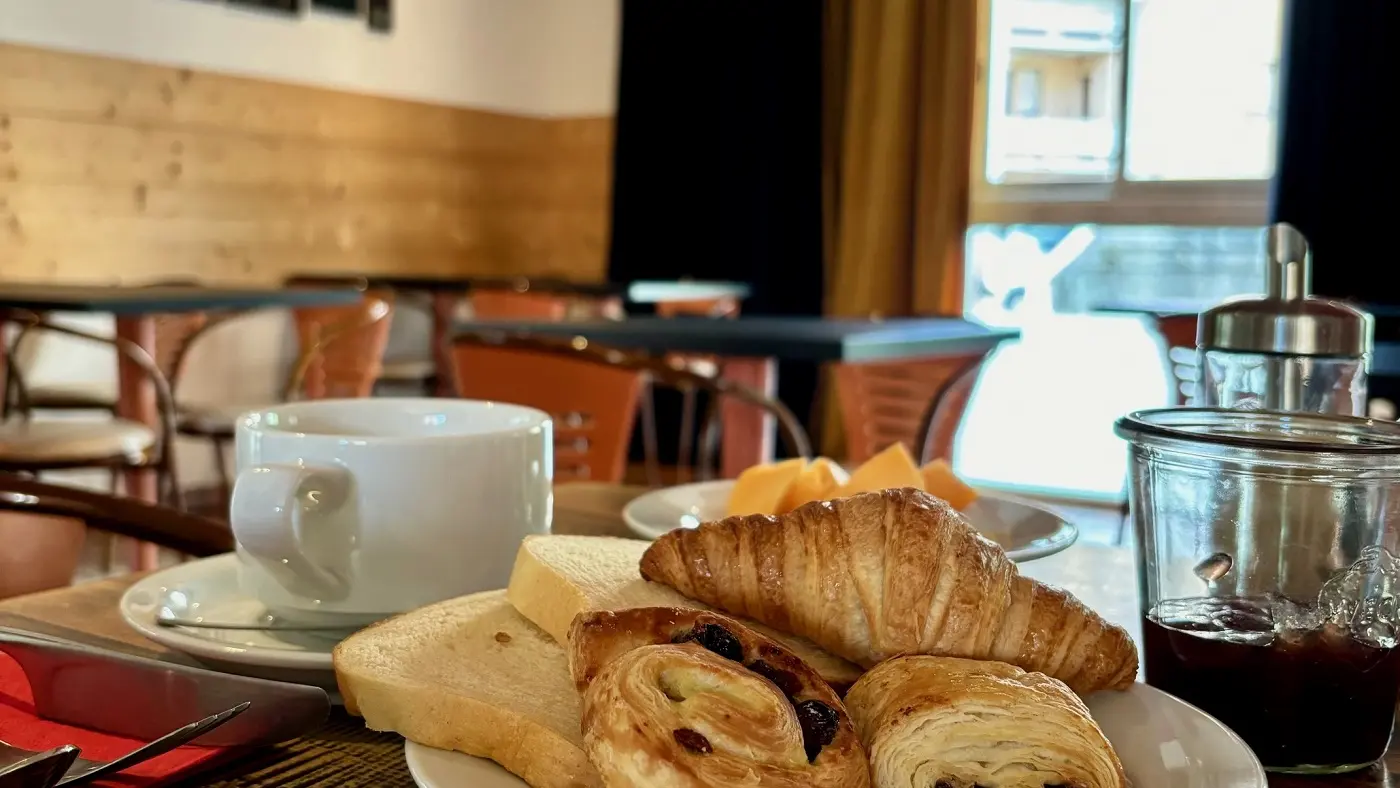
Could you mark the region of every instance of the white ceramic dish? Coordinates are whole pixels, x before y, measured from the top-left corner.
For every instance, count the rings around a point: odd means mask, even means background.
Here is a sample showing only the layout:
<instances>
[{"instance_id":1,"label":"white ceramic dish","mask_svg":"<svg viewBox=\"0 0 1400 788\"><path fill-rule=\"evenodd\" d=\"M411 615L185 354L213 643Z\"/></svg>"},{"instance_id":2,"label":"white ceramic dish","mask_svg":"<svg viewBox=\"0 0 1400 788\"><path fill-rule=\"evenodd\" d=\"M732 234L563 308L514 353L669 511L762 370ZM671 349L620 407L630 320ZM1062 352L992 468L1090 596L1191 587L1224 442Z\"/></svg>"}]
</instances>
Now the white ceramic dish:
<instances>
[{"instance_id":1,"label":"white ceramic dish","mask_svg":"<svg viewBox=\"0 0 1400 788\"><path fill-rule=\"evenodd\" d=\"M1077 529L1053 511L1031 502L1000 494L984 493L963 512L981 533L1001 545L1013 561L1027 561L1060 552L1074 543L1078 535ZM653 539L675 528L692 528L703 522L723 518L734 480L718 480L674 486L651 491L631 501L623 510L623 518L631 531L644 538Z\"/></svg>"},{"instance_id":2,"label":"white ceramic dish","mask_svg":"<svg viewBox=\"0 0 1400 788\"><path fill-rule=\"evenodd\" d=\"M310 684L335 691L331 654L339 635L323 632L276 632L167 627L155 623L158 611L165 606L181 617L202 617L213 622L254 623L267 613L264 604L240 592L238 581L238 557L232 553L180 564L144 577L128 589L119 602L120 613L128 624L151 640L184 653L225 672L291 682Z\"/></svg>"},{"instance_id":3,"label":"white ceramic dish","mask_svg":"<svg viewBox=\"0 0 1400 788\"><path fill-rule=\"evenodd\" d=\"M1114 746L1133 785L1143 788L1268 788L1265 774L1255 755L1235 734L1212 717L1170 695L1140 683L1125 692L1101 692L1087 699L1092 714ZM408 742L405 748L405 757L416 784L422 788L520 788L527 784L490 761L458 753L439 750Z\"/></svg>"}]
</instances>

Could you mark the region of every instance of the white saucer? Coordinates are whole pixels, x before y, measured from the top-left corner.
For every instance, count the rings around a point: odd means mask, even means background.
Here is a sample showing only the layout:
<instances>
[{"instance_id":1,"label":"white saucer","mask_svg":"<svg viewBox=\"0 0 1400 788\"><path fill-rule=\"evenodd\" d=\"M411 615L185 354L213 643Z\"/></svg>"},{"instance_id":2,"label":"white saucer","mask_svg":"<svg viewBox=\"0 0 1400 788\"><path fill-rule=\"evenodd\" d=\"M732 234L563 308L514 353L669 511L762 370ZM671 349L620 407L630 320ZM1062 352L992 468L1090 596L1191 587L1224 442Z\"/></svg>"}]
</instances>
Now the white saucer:
<instances>
[{"instance_id":1,"label":"white saucer","mask_svg":"<svg viewBox=\"0 0 1400 788\"><path fill-rule=\"evenodd\" d=\"M1266 774L1250 749L1229 729L1209 715L1157 689L1138 683L1126 692L1101 692L1086 699L1091 712L1116 750L1132 785L1156 788L1267 788ZM488 760L406 742L405 757L415 783L422 788L522 788L526 783Z\"/></svg>"},{"instance_id":2,"label":"white saucer","mask_svg":"<svg viewBox=\"0 0 1400 788\"><path fill-rule=\"evenodd\" d=\"M180 564L142 578L124 593L118 605L126 622L149 639L192 656L223 672L315 685L331 691L336 690L330 653L343 633L246 631L160 626L155 619L161 607L173 608L183 616L201 616L212 621L235 623L255 623L268 612L263 604L240 593L237 579L238 557L232 553Z\"/></svg>"},{"instance_id":3,"label":"white saucer","mask_svg":"<svg viewBox=\"0 0 1400 788\"><path fill-rule=\"evenodd\" d=\"M984 492L963 513L980 533L1001 545L1013 561L1023 562L1057 553L1071 546L1077 539L1078 529L1051 510L1032 502L997 493ZM668 487L646 493L628 503L621 515L631 531L644 538L654 539L676 528L694 528L702 522L722 519L734 484L734 480L717 480Z\"/></svg>"}]
</instances>

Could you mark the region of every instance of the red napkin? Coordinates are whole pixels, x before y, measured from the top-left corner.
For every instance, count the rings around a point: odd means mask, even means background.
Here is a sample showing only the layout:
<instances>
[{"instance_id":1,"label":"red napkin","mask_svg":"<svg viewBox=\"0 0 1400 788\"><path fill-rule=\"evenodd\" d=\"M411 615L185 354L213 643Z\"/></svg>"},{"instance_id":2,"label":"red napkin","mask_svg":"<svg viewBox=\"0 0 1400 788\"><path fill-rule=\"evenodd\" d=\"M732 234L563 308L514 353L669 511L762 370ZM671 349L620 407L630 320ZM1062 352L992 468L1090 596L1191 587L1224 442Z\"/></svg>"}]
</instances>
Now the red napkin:
<instances>
[{"instance_id":1,"label":"red napkin","mask_svg":"<svg viewBox=\"0 0 1400 788\"><path fill-rule=\"evenodd\" d=\"M100 761L113 760L147 743L70 726L40 718L34 712L32 693L26 675L20 666L8 655L0 652L0 739L14 746L37 751L42 751L66 744L73 744L81 749L80 757ZM90 784L115 788L130 788L134 786L156 786L202 768L225 753L226 749L186 746L134 766L123 772Z\"/></svg>"}]
</instances>

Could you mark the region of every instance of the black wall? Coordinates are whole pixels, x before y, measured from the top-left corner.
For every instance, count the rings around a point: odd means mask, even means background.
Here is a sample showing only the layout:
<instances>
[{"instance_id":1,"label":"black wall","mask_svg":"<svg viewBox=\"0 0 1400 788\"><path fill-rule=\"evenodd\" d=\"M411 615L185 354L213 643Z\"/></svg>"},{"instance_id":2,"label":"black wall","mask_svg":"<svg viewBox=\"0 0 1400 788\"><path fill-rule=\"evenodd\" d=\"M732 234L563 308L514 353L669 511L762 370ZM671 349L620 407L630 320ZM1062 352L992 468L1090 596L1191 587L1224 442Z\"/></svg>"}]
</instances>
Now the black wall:
<instances>
[{"instance_id":1,"label":"black wall","mask_svg":"<svg viewBox=\"0 0 1400 788\"><path fill-rule=\"evenodd\" d=\"M821 2L785 3L744 0L623 0L610 279L618 280L691 278L749 282L754 294L743 306L744 315L818 315L822 309L821 190ZM817 375L813 365L783 364L779 374L781 398L801 417L809 413ZM675 432L663 425L662 438Z\"/></svg>"},{"instance_id":2,"label":"black wall","mask_svg":"<svg viewBox=\"0 0 1400 788\"><path fill-rule=\"evenodd\" d=\"M1274 186L1273 219L1294 223L1308 238L1314 253L1314 291L1327 295L1387 305L1400 315L1400 287L1386 283L1396 280L1388 273L1397 265L1396 243L1388 241L1400 202L1400 129L1396 121L1400 72L1400 4L1394 0L1289 0L1281 77L1280 153Z\"/></svg>"}]
</instances>

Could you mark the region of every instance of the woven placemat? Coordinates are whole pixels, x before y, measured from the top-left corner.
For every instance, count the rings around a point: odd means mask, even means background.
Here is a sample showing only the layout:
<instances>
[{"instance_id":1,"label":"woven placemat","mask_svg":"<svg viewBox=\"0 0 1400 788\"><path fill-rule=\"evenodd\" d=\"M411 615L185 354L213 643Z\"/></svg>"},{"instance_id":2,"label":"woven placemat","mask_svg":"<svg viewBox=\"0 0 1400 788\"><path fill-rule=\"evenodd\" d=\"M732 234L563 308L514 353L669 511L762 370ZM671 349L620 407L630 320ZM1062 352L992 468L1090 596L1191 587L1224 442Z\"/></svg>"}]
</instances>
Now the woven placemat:
<instances>
[{"instance_id":1,"label":"woven placemat","mask_svg":"<svg viewBox=\"0 0 1400 788\"><path fill-rule=\"evenodd\" d=\"M326 726L315 733L293 741L238 756L206 773L193 775L174 784L180 788L207 786L211 788L252 788L334 786L345 788L395 788L413 785L404 757L402 736L367 731L362 721L336 708Z\"/></svg>"}]
</instances>

